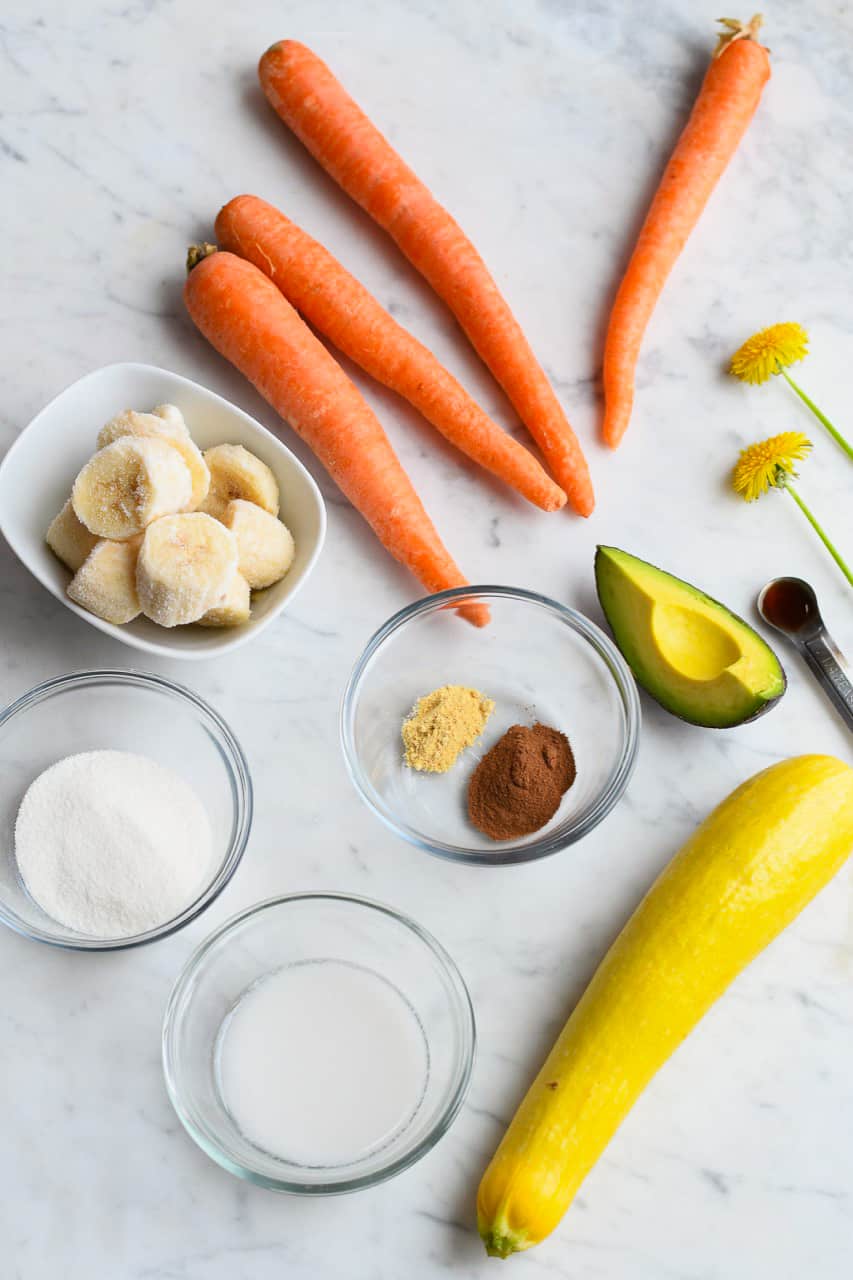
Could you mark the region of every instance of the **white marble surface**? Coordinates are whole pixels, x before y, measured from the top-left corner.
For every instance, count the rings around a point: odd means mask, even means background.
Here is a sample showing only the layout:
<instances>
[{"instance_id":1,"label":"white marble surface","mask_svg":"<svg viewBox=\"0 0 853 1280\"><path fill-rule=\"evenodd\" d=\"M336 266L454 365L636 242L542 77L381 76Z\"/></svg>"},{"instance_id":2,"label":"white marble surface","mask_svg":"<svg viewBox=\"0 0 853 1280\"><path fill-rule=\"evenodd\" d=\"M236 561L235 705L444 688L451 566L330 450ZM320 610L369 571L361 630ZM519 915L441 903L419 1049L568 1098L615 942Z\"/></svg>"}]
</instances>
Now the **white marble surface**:
<instances>
[{"instance_id":1,"label":"white marble surface","mask_svg":"<svg viewBox=\"0 0 853 1280\"><path fill-rule=\"evenodd\" d=\"M5 447L45 400L91 367L126 358L161 364L206 383L274 426L273 413L196 335L181 307L183 254L228 197L249 189L275 202L327 243L510 426L513 417L448 317L386 240L320 173L267 110L254 84L256 57L273 39L295 35L317 48L473 236L516 309L588 448L600 499L591 521L539 515L475 476L393 397L366 386L447 541L472 578L533 586L599 617L590 568L595 541L618 543L691 578L748 616L758 586L780 571L811 579L838 640L853 653L851 594L786 498L747 508L725 490L736 448L765 432L812 425L782 385L751 391L724 378L725 357L753 328L788 317L805 323L814 345L801 377L827 410L853 426L850 203L853 198L853 14L834 0L776 0L767 32L775 73L756 121L672 279L642 354L636 421L617 456L597 444L597 375L605 310L643 206L696 89L719 4L652 1L641 9L615 0L459 0L298 0L217 6L194 0L7 0L3 7L0 148L4 170L1 441ZM432 1280L493 1274L471 1225L480 1172L543 1049L639 896L703 814L748 773L799 749L850 754L851 740L793 655L786 654L791 690L774 714L738 731L715 733L684 726L647 701L640 761L624 803L583 845L538 865L483 873L434 861L392 838L361 805L346 779L337 742L337 704L349 667L374 627L416 594L309 460L329 499L330 534L321 566L290 612L250 649L218 663L150 667L185 681L219 707L244 743L254 774L258 816L243 868L208 916L184 933L145 951L98 958L52 952L5 933L0 938L2 1070L0 1217L4 1278L39 1280L59 1274L140 1280ZM207 929L256 898L315 886L367 893L411 912L448 945L471 985L481 1043L469 1104L448 1137L414 1170L369 1194L308 1204L235 1182L206 1159L181 1131L165 1096L159 1068L159 1021L173 977ZM654 1082L588 1181L557 1236L509 1265L513 1274L591 1280L843 1280L853 1257L853 883L849 867L743 977ZM6 702L48 675L94 665L135 665L135 654L81 623L38 587L2 548L0 698ZM801 487L851 553L850 466L819 436Z\"/></svg>"}]
</instances>

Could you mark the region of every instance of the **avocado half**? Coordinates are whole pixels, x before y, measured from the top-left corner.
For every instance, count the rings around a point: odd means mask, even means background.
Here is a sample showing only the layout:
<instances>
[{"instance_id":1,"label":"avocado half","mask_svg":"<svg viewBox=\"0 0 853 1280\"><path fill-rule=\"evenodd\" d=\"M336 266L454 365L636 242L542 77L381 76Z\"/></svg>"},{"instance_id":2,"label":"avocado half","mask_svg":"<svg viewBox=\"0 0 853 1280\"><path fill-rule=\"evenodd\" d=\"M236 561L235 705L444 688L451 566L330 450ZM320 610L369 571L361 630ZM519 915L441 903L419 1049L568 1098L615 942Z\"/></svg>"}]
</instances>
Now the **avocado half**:
<instances>
[{"instance_id":1,"label":"avocado half","mask_svg":"<svg viewBox=\"0 0 853 1280\"><path fill-rule=\"evenodd\" d=\"M600 546L596 550L595 573L598 596L617 644L640 685L667 710L691 724L724 729L744 723L769 710L786 691L786 676L776 654L748 623L690 584L616 547Z\"/></svg>"}]
</instances>

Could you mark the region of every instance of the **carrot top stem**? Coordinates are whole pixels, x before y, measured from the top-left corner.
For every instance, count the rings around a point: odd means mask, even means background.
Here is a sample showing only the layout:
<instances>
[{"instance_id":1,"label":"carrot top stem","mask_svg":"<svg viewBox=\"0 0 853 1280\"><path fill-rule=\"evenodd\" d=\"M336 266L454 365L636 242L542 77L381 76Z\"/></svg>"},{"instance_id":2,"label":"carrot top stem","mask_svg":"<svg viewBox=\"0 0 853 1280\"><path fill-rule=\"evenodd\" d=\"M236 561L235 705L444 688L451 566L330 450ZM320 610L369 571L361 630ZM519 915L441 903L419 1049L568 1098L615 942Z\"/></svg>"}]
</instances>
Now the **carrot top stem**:
<instances>
[{"instance_id":1,"label":"carrot top stem","mask_svg":"<svg viewBox=\"0 0 853 1280\"><path fill-rule=\"evenodd\" d=\"M718 42L713 54L713 58L717 58L732 44L739 39L757 40L758 33L763 23L763 15L759 13L754 15L748 22L743 22L737 19L727 18L721 18L717 20L724 29L718 35Z\"/></svg>"},{"instance_id":2,"label":"carrot top stem","mask_svg":"<svg viewBox=\"0 0 853 1280\"><path fill-rule=\"evenodd\" d=\"M200 242L202 243L192 245L188 248L186 260L186 269L188 273L195 267L205 258L218 251L218 245L207 242Z\"/></svg>"}]
</instances>

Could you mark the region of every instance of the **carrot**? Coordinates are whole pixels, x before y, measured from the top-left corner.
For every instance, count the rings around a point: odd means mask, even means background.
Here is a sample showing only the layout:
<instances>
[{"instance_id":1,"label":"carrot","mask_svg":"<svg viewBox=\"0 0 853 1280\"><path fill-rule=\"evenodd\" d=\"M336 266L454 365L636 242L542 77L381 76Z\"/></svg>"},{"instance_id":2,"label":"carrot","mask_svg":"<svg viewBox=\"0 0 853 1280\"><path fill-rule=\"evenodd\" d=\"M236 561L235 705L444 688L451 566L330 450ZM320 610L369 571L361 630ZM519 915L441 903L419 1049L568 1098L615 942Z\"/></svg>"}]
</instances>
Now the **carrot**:
<instances>
[{"instance_id":1,"label":"carrot","mask_svg":"<svg viewBox=\"0 0 853 1280\"><path fill-rule=\"evenodd\" d=\"M350 97L325 64L303 44L288 40L275 43L260 59L259 74L262 87L273 108L336 182L392 236L401 250L453 312L478 353L505 391L542 452L550 469L576 511L589 516L595 501L585 458L555 394L515 318L485 264L465 234Z\"/></svg>"},{"instance_id":2,"label":"carrot","mask_svg":"<svg viewBox=\"0 0 853 1280\"><path fill-rule=\"evenodd\" d=\"M614 302L606 340L603 371L605 406L603 436L609 447L617 447L629 423L633 404L635 370L645 330L666 280L712 192L738 146L752 118L770 73L768 50L755 39L762 20L758 14L747 25L730 19L721 20L725 27L689 119L663 174Z\"/></svg>"},{"instance_id":3,"label":"carrot","mask_svg":"<svg viewBox=\"0 0 853 1280\"><path fill-rule=\"evenodd\" d=\"M191 249L184 298L193 321L211 344L249 379L259 392L306 442L341 489L372 528L386 549L412 572L429 593L468 583L443 545L377 418L352 382L269 279L252 264L230 253L212 251L205 257ZM488 620L482 606L470 605L467 615L477 623Z\"/></svg>"},{"instance_id":4,"label":"carrot","mask_svg":"<svg viewBox=\"0 0 853 1280\"><path fill-rule=\"evenodd\" d=\"M398 323L361 284L320 244L269 203L248 194L232 199L220 212L216 220L216 238L221 247L243 257L265 272L291 303L319 331L375 379L402 395L457 448L520 492L526 499L549 512L564 506L567 496L550 478L531 453L495 424L425 346Z\"/></svg>"}]
</instances>

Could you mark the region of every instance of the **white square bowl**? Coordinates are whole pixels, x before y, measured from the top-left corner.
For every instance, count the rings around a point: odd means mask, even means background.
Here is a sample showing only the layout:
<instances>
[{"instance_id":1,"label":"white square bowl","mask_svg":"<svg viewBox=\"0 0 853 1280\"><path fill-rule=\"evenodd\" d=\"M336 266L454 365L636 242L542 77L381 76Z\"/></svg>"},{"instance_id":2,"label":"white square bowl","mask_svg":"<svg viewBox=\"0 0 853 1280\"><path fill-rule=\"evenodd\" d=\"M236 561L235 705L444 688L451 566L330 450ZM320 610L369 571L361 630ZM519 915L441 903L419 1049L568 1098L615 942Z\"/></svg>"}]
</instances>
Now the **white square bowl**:
<instances>
[{"instance_id":1,"label":"white square bowl","mask_svg":"<svg viewBox=\"0 0 853 1280\"><path fill-rule=\"evenodd\" d=\"M318 487L303 465L278 439L246 413L214 393L180 375L139 363L118 363L90 372L59 394L22 431L0 464L0 530L16 555L37 580L61 602L89 624L140 651L178 659L215 657L245 644L273 621L310 575L322 547L326 528L326 509ZM193 626L166 629L142 617L122 626L111 624L78 607L65 593L71 574L44 543L47 527L67 499L77 473L95 450L99 427L123 409L149 410L162 403L173 403L183 412L194 440L201 450L223 443L240 444L262 459L272 469L281 490L281 516L294 536L296 551L291 569L280 582L253 596L251 621L237 628L210 629Z\"/></svg>"}]
</instances>

